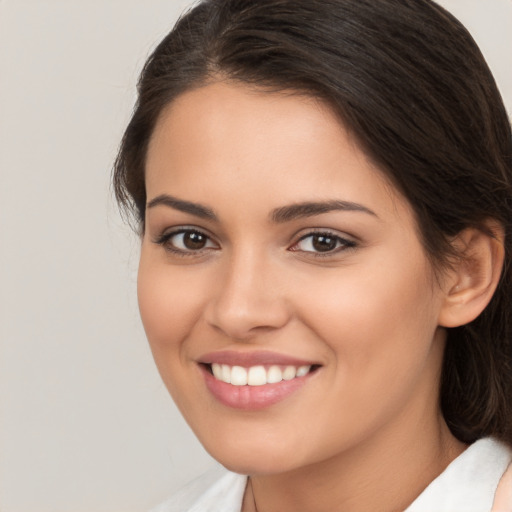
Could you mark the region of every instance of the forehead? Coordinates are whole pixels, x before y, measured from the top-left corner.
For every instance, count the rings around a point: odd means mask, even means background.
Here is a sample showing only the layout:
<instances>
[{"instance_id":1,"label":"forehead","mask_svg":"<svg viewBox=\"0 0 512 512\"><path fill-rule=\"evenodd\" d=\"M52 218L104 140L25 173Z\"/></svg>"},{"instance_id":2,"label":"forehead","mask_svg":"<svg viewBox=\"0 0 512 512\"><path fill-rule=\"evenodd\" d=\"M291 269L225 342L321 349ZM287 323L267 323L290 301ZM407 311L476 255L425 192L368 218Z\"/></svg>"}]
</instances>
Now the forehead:
<instances>
[{"instance_id":1,"label":"forehead","mask_svg":"<svg viewBox=\"0 0 512 512\"><path fill-rule=\"evenodd\" d=\"M335 199L367 202L380 210L396 212L397 206L409 215L408 203L401 197L379 169L372 163L340 121L338 116L324 103L317 99L289 92L271 93L240 85L220 82L208 85L182 94L162 112L150 142L146 165L146 184L149 199L163 192L189 200L205 200L233 207L240 203L244 210L254 203L270 208L297 201Z\"/></svg>"}]
</instances>

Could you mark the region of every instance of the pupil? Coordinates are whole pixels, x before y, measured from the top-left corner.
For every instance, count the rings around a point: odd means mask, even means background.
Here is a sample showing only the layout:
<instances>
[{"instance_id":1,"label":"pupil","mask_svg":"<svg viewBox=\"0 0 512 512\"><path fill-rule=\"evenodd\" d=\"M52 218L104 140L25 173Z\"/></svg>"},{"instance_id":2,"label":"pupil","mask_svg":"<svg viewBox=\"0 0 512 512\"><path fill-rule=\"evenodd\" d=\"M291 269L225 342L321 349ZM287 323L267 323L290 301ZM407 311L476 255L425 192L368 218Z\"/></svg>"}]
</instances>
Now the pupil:
<instances>
[{"instance_id":1,"label":"pupil","mask_svg":"<svg viewBox=\"0 0 512 512\"><path fill-rule=\"evenodd\" d=\"M195 250L204 248L206 241L206 237L199 233L190 232L192 233L186 233L184 237L184 245L189 249Z\"/></svg>"},{"instance_id":2,"label":"pupil","mask_svg":"<svg viewBox=\"0 0 512 512\"><path fill-rule=\"evenodd\" d=\"M332 237L328 236L320 235L316 235L313 239L313 246L317 251L322 252L326 252L332 250L336 248L336 239Z\"/></svg>"}]
</instances>

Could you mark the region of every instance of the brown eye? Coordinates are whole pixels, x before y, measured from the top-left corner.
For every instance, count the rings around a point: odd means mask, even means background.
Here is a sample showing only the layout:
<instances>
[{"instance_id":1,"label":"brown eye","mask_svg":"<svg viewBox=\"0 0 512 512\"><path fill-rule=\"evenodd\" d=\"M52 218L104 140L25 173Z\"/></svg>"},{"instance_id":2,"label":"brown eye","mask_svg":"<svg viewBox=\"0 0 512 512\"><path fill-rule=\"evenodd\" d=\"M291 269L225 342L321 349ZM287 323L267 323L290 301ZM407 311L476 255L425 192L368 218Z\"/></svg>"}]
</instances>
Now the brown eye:
<instances>
[{"instance_id":1,"label":"brown eye","mask_svg":"<svg viewBox=\"0 0 512 512\"><path fill-rule=\"evenodd\" d=\"M290 250L316 254L325 253L330 253L334 254L339 252L356 246L355 242L327 232L320 232L316 233L311 233L301 238Z\"/></svg>"},{"instance_id":2,"label":"brown eye","mask_svg":"<svg viewBox=\"0 0 512 512\"><path fill-rule=\"evenodd\" d=\"M321 252L326 252L334 250L336 248L338 240L334 237L322 235L314 235L312 238L312 246L316 251Z\"/></svg>"},{"instance_id":3,"label":"brown eye","mask_svg":"<svg viewBox=\"0 0 512 512\"><path fill-rule=\"evenodd\" d=\"M198 250L202 249L206 246L208 239L206 236L201 233L197 232L187 232L183 234L183 244L187 249L192 250Z\"/></svg>"},{"instance_id":4,"label":"brown eye","mask_svg":"<svg viewBox=\"0 0 512 512\"><path fill-rule=\"evenodd\" d=\"M209 249L218 249L219 247L209 236L202 232L192 229L183 229L165 234L155 240L156 243L163 246L167 251L176 253L187 254L199 253L204 250Z\"/></svg>"}]
</instances>

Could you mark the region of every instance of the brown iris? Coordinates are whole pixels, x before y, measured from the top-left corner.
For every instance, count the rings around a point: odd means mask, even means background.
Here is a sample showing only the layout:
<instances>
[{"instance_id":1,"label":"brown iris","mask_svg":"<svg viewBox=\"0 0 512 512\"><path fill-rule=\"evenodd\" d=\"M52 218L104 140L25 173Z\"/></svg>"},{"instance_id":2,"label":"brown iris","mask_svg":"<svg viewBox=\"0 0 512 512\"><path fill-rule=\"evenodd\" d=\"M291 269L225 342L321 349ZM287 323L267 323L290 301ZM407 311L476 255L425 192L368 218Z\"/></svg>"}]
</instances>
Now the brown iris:
<instances>
[{"instance_id":1,"label":"brown iris","mask_svg":"<svg viewBox=\"0 0 512 512\"><path fill-rule=\"evenodd\" d=\"M207 242L207 237L203 234L196 232L185 232L183 235L183 243L186 248L192 250L199 250L205 247Z\"/></svg>"},{"instance_id":2,"label":"brown iris","mask_svg":"<svg viewBox=\"0 0 512 512\"><path fill-rule=\"evenodd\" d=\"M315 250L319 252L327 252L332 250L336 248L337 243L337 239L331 236L325 235L313 235L312 245Z\"/></svg>"}]
</instances>

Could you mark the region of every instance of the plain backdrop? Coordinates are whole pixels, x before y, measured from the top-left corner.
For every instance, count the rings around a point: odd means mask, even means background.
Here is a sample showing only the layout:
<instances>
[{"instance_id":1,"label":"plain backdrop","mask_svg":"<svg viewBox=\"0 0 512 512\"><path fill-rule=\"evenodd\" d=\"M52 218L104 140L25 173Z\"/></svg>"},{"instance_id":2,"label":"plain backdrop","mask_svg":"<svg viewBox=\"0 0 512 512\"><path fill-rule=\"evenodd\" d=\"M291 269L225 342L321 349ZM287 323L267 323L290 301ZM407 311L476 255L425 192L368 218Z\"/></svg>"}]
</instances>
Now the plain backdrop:
<instances>
[{"instance_id":1,"label":"plain backdrop","mask_svg":"<svg viewBox=\"0 0 512 512\"><path fill-rule=\"evenodd\" d=\"M138 316L135 287L138 240L120 220L109 189L110 172L116 149L133 105L136 77L153 46L169 31L180 12L191 2L176 0L0 0L0 508L0 512L143 512L213 464L189 431L160 382ZM494 72L509 109L512 113L512 0L444 0L440 3L456 14L473 33Z\"/></svg>"}]
</instances>

